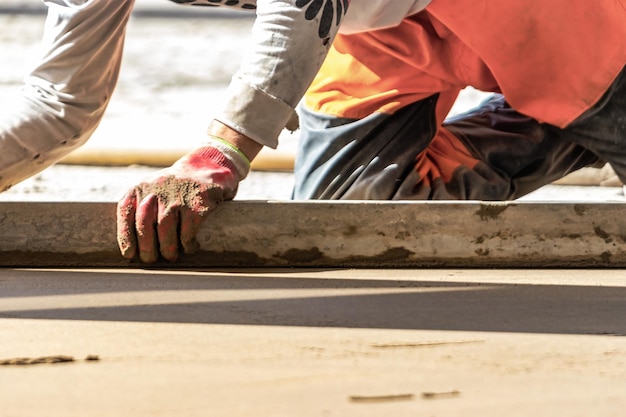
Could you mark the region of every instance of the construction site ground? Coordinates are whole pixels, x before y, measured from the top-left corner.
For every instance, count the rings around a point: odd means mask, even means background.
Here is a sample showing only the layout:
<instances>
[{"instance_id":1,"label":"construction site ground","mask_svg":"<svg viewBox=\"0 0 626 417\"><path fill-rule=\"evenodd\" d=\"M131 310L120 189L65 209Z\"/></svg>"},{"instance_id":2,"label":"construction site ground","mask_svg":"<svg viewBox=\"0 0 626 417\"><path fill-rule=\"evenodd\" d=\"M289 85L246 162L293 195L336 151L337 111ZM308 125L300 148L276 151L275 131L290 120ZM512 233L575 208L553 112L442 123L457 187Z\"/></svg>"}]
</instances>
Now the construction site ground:
<instances>
[{"instance_id":1,"label":"construction site ground","mask_svg":"<svg viewBox=\"0 0 626 417\"><path fill-rule=\"evenodd\" d=\"M304 269L178 269L137 267L132 269L81 269L0 268L0 417L195 416L451 416L622 417L626 408L626 273L620 269L448 269ZM108 113L88 147L125 149L192 147L200 137L246 42L251 19L209 16L205 19L166 15L177 6L149 0L137 0L139 14L130 22L124 70ZM0 201L115 201L126 188L157 167L83 166L59 164L0 195ZM36 55L44 15L30 13L0 14L3 65L0 74L0 100L4 106ZM293 177L290 172L253 172L242 184L238 199L289 199ZM624 201L622 188L550 185L525 198L537 201ZM287 134L280 147L290 153L298 138ZM458 111L481 95L469 90ZM23 9L25 2L6 0L6 4Z\"/></svg>"},{"instance_id":2,"label":"construction site ground","mask_svg":"<svg viewBox=\"0 0 626 417\"><path fill-rule=\"evenodd\" d=\"M3 416L256 416L617 416L622 416L626 403L626 287L622 270L238 270L216 271L95 270L11 270L0 270L0 360L69 356L74 362L0 366L0 402Z\"/></svg>"}]
</instances>

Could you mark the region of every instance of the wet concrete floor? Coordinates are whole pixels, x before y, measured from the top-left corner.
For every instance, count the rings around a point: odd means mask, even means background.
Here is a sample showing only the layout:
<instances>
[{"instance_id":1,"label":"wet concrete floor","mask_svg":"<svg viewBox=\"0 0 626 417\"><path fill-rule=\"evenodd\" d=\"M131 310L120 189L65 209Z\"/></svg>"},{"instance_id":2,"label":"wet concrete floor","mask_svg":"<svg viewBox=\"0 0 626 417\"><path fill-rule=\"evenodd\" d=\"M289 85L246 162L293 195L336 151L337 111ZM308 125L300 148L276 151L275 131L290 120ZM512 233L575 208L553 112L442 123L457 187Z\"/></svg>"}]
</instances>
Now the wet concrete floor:
<instances>
[{"instance_id":1,"label":"wet concrete floor","mask_svg":"<svg viewBox=\"0 0 626 417\"><path fill-rule=\"evenodd\" d=\"M35 362L37 358L66 358L64 363L0 366L2 416L256 416L503 416L622 416L626 404L626 283L622 270L306 270L299 269L190 271L130 270L47 270L1 269L0 278L0 363Z\"/></svg>"}]
</instances>

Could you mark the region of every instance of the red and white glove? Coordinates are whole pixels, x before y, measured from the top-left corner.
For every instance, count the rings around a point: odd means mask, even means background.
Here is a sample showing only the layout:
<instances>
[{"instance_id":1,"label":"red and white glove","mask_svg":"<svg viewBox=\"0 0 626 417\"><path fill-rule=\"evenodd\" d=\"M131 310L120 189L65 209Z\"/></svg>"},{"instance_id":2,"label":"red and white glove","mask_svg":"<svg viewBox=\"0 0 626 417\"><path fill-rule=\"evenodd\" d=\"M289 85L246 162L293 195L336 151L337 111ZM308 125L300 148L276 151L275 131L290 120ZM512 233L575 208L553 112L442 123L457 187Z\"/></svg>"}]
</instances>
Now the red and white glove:
<instances>
[{"instance_id":1,"label":"red and white glove","mask_svg":"<svg viewBox=\"0 0 626 417\"><path fill-rule=\"evenodd\" d=\"M119 247L123 257L131 259L137 256L145 263L157 262L160 254L165 260L176 261L181 248L186 253L195 253L199 247L196 237L203 219L223 201L234 198L240 181L246 177L250 168L250 162L243 153L232 144L215 137L210 139L206 145L191 152L177 161L170 167L160 170L126 193L117 206L117 238Z\"/></svg>"}]
</instances>

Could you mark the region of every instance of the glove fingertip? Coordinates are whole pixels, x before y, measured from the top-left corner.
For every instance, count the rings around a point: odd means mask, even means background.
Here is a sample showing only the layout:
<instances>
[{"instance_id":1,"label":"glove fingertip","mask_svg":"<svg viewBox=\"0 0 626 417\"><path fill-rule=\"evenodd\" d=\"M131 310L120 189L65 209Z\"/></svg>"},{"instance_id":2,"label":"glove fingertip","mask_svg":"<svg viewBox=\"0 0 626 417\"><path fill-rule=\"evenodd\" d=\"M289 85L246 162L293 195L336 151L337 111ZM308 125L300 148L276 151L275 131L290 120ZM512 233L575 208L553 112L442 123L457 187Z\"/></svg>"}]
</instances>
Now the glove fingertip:
<instances>
[{"instance_id":1,"label":"glove fingertip","mask_svg":"<svg viewBox=\"0 0 626 417\"><path fill-rule=\"evenodd\" d=\"M140 259L143 263L150 264L154 263L158 261L158 252L154 251L142 251L139 253Z\"/></svg>"},{"instance_id":2,"label":"glove fingertip","mask_svg":"<svg viewBox=\"0 0 626 417\"><path fill-rule=\"evenodd\" d=\"M192 236L192 238L185 240L181 241L181 244L183 248L184 253L187 254L193 254L197 253L200 249L200 244L196 238Z\"/></svg>"},{"instance_id":3,"label":"glove fingertip","mask_svg":"<svg viewBox=\"0 0 626 417\"><path fill-rule=\"evenodd\" d=\"M117 241L120 252L125 259L133 259L137 254L137 238L134 225L135 225L136 208L137 202L135 189L133 189L126 194L117 204Z\"/></svg>"},{"instance_id":4,"label":"glove fingertip","mask_svg":"<svg viewBox=\"0 0 626 417\"><path fill-rule=\"evenodd\" d=\"M123 258L128 259L132 259L136 257L137 253L137 246L136 242L131 242L131 238L126 235L121 235L123 236L118 235L117 242L118 240L118 246L120 251Z\"/></svg>"}]
</instances>

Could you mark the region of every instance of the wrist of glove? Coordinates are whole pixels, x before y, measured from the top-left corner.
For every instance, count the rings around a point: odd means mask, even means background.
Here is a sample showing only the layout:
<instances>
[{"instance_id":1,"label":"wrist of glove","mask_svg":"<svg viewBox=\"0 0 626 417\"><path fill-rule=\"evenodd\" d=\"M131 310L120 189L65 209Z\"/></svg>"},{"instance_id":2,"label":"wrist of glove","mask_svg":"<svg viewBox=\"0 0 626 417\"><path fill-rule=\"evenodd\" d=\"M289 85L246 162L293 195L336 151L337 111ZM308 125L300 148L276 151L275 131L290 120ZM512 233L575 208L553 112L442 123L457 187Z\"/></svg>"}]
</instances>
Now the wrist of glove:
<instances>
[{"instance_id":1,"label":"wrist of glove","mask_svg":"<svg viewBox=\"0 0 626 417\"><path fill-rule=\"evenodd\" d=\"M202 183L211 183L219 186L225 191L224 199L226 200L234 198L239 182L245 178L248 174L250 169L250 162L244 154L233 145L217 137L211 137L204 146L193 151L183 157L174 163L170 168L173 174L183 177L185 176L193 178Z\"/></svg>"},{"instance_id":2,"label":"wrist of glove","mask_svg":"<svg viewBox=\"0 0 626 417\"><path fill-rule=\"evenodd\" d=\"M221 202L235 197L239 182L247 176L250 168L250 163L243 153L231 144L218 138L211 137L205 145L184 156L169 167L159 171L127 192L118 204L117 215L117 234L120 251L125 258L131 259L137 256L144 262L149 263L157 262L160 256L169 261L176 261L180 252L189 253L197 252L198 246L196 236L203 220Z\"/></svg>"}]
</instances>

